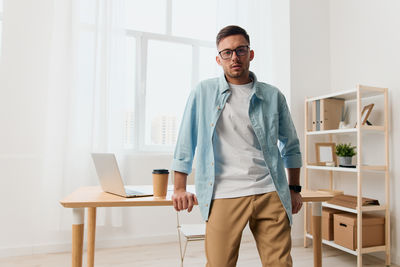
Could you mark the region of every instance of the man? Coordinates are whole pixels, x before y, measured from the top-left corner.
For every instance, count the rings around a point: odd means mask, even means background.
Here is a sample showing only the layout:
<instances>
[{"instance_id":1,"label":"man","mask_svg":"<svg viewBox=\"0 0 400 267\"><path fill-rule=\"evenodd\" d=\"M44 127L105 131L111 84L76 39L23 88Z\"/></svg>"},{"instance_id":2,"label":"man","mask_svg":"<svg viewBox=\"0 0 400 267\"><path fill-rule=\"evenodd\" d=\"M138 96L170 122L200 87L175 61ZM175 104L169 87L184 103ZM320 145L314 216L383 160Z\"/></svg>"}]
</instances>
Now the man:
<instances>
[{"instance_id":1,"label":"man","mask_svg":"<svg viewBox=\"0 0 400 267\"><path fill-rule=\"evenodd\" d=\"M219 78L202 81L191 93L187 102L175 150L172 168L175 172L174 193L172 197L175 209L179 211L187 209L190 213L194 204L198 203L203 217L206 221L206 234L205 247L208 267L236 266L242 231L248 222L255 239L263 266L292 266L290 234L292 215L298 212L302 205L299 181L301 158L298 138L283 94L273 86L257 81L256 76L248 70L255 52L249 48L250 44L249 37L245 30L237 26L227 26L218 33L216 40L218 52L216 60L225 73ZM191 172L196 148L196 196L186 191L187 174ZM283 168L287 168L289 185Z\"/></svg>"}]
</instances>

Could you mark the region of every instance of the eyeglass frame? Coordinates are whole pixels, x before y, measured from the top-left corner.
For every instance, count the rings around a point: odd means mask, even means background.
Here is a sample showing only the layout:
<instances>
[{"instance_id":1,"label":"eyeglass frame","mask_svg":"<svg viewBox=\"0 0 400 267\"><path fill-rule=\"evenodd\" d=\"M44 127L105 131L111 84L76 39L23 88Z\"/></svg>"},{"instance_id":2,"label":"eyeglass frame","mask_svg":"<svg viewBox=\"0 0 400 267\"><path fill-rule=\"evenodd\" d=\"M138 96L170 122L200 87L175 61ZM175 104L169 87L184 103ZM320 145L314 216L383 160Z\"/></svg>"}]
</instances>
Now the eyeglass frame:
<instances>
[{"instance_id":1,"label":"eyeglass frame","mask_svg":"<svg viewBox=\"0 0 400 267\"><path fill-rule=\"evenodd\" d=\"M219 56L224 60L227 60L232 58L233 54L233 52L235 52L237 57L241 56L245 56L249 51L250 49L249 45L241 45L243 46L239 46L234 49L225 49L218 52ZM248 48L247 49L245 54L241 55L240 56L237 52L237 49L242 48L244 47ZM229 58L225 58L220 54L225 51L231 51L232 53Z\"/></svg>"}]
</instances>

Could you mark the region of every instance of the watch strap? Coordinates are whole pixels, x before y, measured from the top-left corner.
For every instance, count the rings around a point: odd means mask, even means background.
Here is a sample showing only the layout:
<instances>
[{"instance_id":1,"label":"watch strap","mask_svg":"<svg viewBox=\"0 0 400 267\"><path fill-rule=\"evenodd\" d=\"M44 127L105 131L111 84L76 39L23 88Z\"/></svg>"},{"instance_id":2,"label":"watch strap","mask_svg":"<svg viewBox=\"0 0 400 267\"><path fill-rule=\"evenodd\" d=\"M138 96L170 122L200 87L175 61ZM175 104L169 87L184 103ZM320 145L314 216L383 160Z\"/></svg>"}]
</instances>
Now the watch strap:
<instances>
[{"instance_id":1,"label":"watch strap","mask_svg":"<svg viewBox=\"0 0 400 267\"><path fill-rule=\"evenodd\" d=\"M289 185L289 189L297 193L300 193L302 188L300 185Z\"/></svg>"}]
</instances>

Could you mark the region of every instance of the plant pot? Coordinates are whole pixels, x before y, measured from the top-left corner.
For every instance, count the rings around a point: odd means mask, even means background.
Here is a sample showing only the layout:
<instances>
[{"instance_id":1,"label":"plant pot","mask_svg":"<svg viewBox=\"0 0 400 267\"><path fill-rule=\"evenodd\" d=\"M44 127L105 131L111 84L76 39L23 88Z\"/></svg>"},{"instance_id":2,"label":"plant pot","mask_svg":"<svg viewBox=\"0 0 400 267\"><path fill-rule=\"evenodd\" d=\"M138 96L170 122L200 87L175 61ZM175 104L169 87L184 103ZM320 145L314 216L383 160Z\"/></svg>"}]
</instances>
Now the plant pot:
<instances>
[{"instance_id":1,"label":"plant pot","mask_svg":"<svg viewBox=\"0 0 400 267\"><path fill-rule=\"evenodd\" d=\"M352 157L338 157L339 159L339 165L349 166L352 165Z\"/></svg>"}]
</instances>

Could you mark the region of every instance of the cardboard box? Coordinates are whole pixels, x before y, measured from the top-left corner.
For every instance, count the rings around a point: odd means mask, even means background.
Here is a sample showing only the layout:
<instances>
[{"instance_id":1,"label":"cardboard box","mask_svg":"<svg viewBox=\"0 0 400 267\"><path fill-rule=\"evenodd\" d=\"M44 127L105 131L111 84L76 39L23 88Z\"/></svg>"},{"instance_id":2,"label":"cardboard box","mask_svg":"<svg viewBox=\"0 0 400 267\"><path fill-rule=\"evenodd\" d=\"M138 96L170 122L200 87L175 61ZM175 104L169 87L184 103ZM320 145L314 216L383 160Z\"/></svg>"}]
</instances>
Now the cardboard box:
<instances>
[{"instance_id":1,"label":"cardboard box","mask_svg":"<svg viewBox=\"0 0 400 267\"><path fill-rule=\"evenodd\" d=\"M338 129L341 118L342 112L344 108L344 99L328 98L327 99L315 100L312 104L312 130L315 131L325 130Z\"/></svg>"},{"instance_id":2,"label":"cardboard box","mask_svg":"<svg viewBox=\"0 0 400 267\"><path fill-rule=\"evenodd\" d=\"M337 244L352 250L357 250L357 214L347 213L342 213L340 214L334 214L334 242ZM363 248L368 247L385 245L385 228L384 226L385 218L381 216L375 216L367 214L363 214L362 219L363 219L362 226L362 244Z\"/></svg>"},{"instance_id":3,"label":"cardboard box","mask_svg":"<svg viewBox=\"0 0 400 267\"><path fill-rule=\"evenodd\" d=\"M343 211L327 208L323 208L322 213L322 239L329 240L334 240L334 214L338 214L343 213Z\"/></svg>"},{"instance_id":4,"label":"cardboard box","mask_svg":"<svg viewBox=\"0 0 400 267\"><path fill-rule=\"evenodd\" d=\"M344 212L339 210L328 208L323 207L322 212L321 225L322 239L329 240L333 240L334 238L334 230L333 215L338 213L342 213ZM311 212L308 214L310 214L308 218L310 223L308 224L307 229L308 233L312 234L312 219Z\"/></svg>"}]
</instances>

